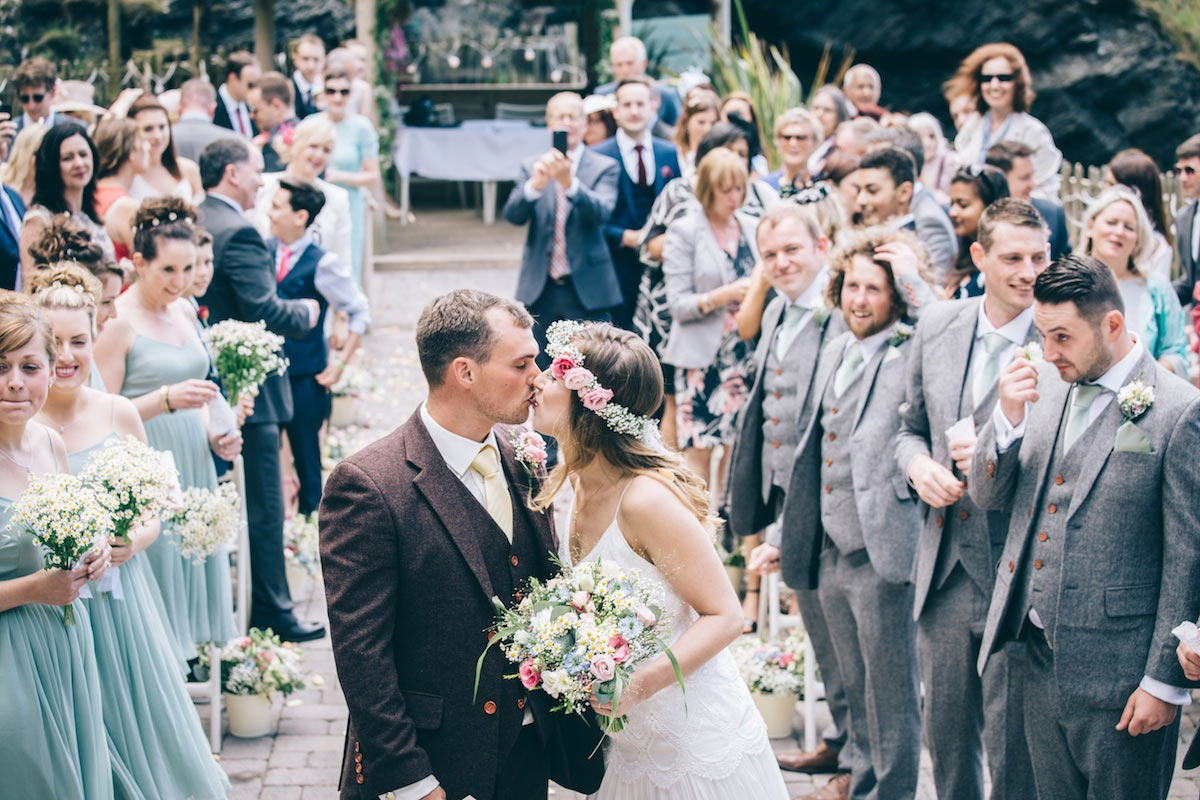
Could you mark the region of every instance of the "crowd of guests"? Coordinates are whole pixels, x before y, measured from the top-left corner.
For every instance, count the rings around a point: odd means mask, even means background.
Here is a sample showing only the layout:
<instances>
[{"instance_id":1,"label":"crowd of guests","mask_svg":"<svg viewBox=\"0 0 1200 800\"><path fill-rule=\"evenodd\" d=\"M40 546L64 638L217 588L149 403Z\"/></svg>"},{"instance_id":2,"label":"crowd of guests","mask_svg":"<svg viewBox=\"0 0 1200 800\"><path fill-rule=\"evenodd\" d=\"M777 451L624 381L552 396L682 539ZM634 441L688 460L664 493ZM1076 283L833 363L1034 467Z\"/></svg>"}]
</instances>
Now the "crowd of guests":
<instances>
[{"instance_id":1,"label":"crowd of guests","mask_svg":"<svg viewBox=\"0 0 1200 800\"><path fill-rule=\"evenodd\" d=\"M1166 488L1118 493L1126 508L1065 491L1104 463L1069 466L1054 426L1030 427L1019 461L1035 451L1057 463L1050 508L1025 490L1028 474L968 493L984 476L1012 475L1024 424L1015 411L1051 381L1014 353L1037 340L1068 383L1099 381L1109 399L1134 375L1171 395L1175 417L1161 421L1165 439L1145 443L1161 468L1191 474L1181 451L1165 444L1196 408L1190 381L1196 327L1186 319L1200 257L1200 135L1179 146L1176 166L1191 202L1172 222L1166 211L1158 166L1140 150L1120 151L1104 169L1108 187L1088 205L1078 241L1071 241L1058 193L1061 156L1047 127L1030 113L1034 83L1024 57L1012 44L988 44L971 53L944 87L958 131L951 140L931 113L901 114L881 107L881 75L863 63L774 120L775 170L765 162L754 101L740 92L721 98L704 76L687 72L675 88L648 79L645 46L628 37L612 44L613 81L587 97L561 92L547 103L546 125L567 132L567 146L527 161L504 209L508 221L529 227L516 294L533 314L537 336L559 319L605 320L640 333L661 358L666 388L661 432L724 502L728 547L744 547L754 574L781 567L819 662L834 721L818 752L780 754L783 768L838 773L814 798L914 796L921 738L930 746L939 797L982 798L985 749L995 797L1164 797L1173 766L1183 679L1167 629L1200 613L1190 589L1166 600L1174 571L1147 566L1193 557L1175 529L1192 518ZM1087 624L1142 647L1140 665L1108 662L1067 628ZM1074 536L1077 524L1054 510L1082 504L1089 524L1105 527L1115 549L1045 547ZM1097 687L1087 698L1053 676L1093 657L1106 668L1085 670ZM1122 612L1109 576L1128 570L1147 602ZM747 632L758 618L758 575L750 574L743 595ZM1101 606L1067 611L1067 594L1086 582ZM974 444L1000 402L1008 423ZM1034 322L1034 300L1068 312ZM1137 540L1125 524L1137 516L1153 528ZM1057 629L1048 592L1062 586Z\"/></svg>"},{"instance_id":2,"label":"crowd of guests","mask_svg":"<svg viewBox=\"0 0 1200 800\"><path fill-rule=\"evenodd\" d=\"M95 450L130 435L171 456L183 487L214 488L239 454L244 460L250 550L251 624L295 643L325 636L324 626L298 619L285 577L284 522L289 513L312 514L322 499L321 439L332 395L371 320L361 282L366 198L380 178L362 54L345 47L327 53L322 39L309 35L295 43L293 77L262 71L248 53L231 54L220 87L195 79L171 93L126 92L108 109L61 102L61 87L50 62L34 57L21 64L13 82L22 115L0 123L0 494L0 514L6 521L32 475L82 470ZM0 763L7 765L5 793L30 798L221 798L230 788L210 752L185 683L203 677L199 657L236 636L230 554L223 549L199 562L184 556L156 520L90 554L74 570L45 570L34 538L16 527L0 535L0 667L8 684L0 694ZM228 397L204 341L204 328L225 320L260 321L283 339L289 368L250 394ZM123 590L79 599L81 587L119 564ZM61 607L70 605L79 623L64 627Z\"/></svg>"}]
</instances>

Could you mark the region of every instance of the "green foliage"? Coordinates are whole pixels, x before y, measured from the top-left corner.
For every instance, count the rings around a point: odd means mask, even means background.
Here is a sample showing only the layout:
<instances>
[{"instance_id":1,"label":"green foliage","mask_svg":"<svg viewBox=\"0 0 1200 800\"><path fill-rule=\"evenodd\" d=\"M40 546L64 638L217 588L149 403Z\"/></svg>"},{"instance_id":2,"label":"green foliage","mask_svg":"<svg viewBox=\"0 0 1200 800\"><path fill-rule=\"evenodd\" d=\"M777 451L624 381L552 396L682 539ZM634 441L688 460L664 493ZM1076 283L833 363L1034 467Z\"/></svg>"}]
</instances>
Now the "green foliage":
<instances>
[{"instance_id":1,"label":"green foliage","mask_svg":"<svg viewBox=\"0 0 1200 800\"><path fill-rule=\"evenodd\" d=\"M1158 18L1169 37L1181 49L1181 56L1194 64L1200 65L1200 5L1194 0L1140 0L1140 4L1155 14Z\"/></svg>"}]
</instances>

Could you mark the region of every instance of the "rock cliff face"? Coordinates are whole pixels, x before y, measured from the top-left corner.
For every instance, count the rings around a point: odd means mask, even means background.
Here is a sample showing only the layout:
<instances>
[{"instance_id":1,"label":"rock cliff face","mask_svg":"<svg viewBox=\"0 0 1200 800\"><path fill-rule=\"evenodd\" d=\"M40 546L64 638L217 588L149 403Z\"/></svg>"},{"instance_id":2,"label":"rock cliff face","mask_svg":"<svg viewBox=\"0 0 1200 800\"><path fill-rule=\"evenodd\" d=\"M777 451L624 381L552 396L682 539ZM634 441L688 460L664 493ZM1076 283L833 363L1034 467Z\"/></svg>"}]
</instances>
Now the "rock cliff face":
<instances>
[{"instance_id":1,"label":"rock cliff face","mask_svg":"<svg viewBox=\"0 0 1200 800\"><path fill-rule=\"evenodd\" d=\"M1116 150L1132 146L1143 148L1166 170L1173 164L1175 145L1200 130L1200 68L1183 58L1156 17L1133 0L842 0L825 3L782 3L777 0L743 0L750 27L766 39L787 44L806 92L822 47L831 41L835 59L842 44L856 48L858 60L872 64L883 74L883 104L897 110L930 110L942 117L948 133L952 129L940 86L970 49L990 41L1009 41L1021 49L1029 62L1038 96L1031 112L1047 124L1067 159L1088 164L1104 163Z\"/></svg>"}]
</instances>

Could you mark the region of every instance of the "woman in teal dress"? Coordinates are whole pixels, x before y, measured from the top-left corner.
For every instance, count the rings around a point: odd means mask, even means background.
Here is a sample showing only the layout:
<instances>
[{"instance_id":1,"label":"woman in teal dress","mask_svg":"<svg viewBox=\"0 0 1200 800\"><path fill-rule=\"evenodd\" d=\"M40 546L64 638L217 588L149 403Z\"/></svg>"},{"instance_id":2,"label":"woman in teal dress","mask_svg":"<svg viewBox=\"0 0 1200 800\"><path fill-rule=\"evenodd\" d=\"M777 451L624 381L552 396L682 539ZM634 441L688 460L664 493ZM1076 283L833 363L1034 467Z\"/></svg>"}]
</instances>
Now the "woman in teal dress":
<instances>
[{"instance_id":1,"label":"woman in teal dress","mask_svg":"<svg viewBox=\"0 0 1200 800\"><path fill-rule=\"evenodd\" d=\"M212 756L184 682L184 664L165 622L166 611L143 550L159 537L158 520L131 531L128 542L112 541L113 565L119 565L122 593L97 593L87 602L98 664L104 724L107 733L116 797L133 800L210 799L225 798L230 785ZM58 431L64 440L72 473L81 472L94 452L129 435L145 441L145 431L136 407L126 398L101 392L86 386L93 361L93 329L100 284L89 274L72 264L37 273L31 281L34 300L51 322L56 349L55 381L38 419Z\"/></svg>"},{"instance_id":2,"label":"woman in teal dress","mask_svg":"<svg viewBox=\"0 0 1200 800\"><path fill-rule=\"evenodd\" d=\"M42 549L24 530L8 530L13 500L25 490L31 474L64 472L68 470L67 454L61 438L49 428L31 420L45 403L54 368L54 345L48 321L27 298L5 291L0 298L0 397L9 402L0 403L0 796L16 798L52 798L56 800L112 800L113 784L101 707L100 681L88 608L77 595L89 578L100 578L112 558L108 546L85 558L76 570L45 569ZM77 623L66 627L62 606L72 606Z\"/></svg>"},{"instance_id":3,"label":"woman in teal dress","mask_svg":"<svg viewBox=\"0 0 1200 800\"><path fill-rule=\"evenodd\" d=\"M207 430L207 404L217 395L217 386L206 379L209 357L198 333L194 310L184 296L197 257L193 239L195 210L175 197L146 200L135 215L134 264L139 279L118 299L118 317L110 321L96 342L96 359L106 386L131 399L144 423L149 445L172 454L183 487L215 488L217 480L210 450L229 461L240 452L241 436L210 435ZM237 635L233 619L231 574L228 553L216 553L199 565L186 558L164 537L155 541L145 552L166 604L168 622L190 658L198 654L199 647L211 641L220 644Z\"/></svg>"},{"instance_id":4,"label":"woman in teal dress","mask_svg":"<svg viewBox=\"0 0 1200 800\"><path fill-rule=\"evenodd\" d=\"M1174 289L1159 277L1148 275L1150 255L1154 247L1154 231L1138 195L1122 184L1107 189L1090 204L1085 215L1081 250L1103 262L1115 275L1124 301L1126 325L1159 363L1167 369L1186 379L1188 375L1188 354L1185 316Z\"/></svg>"},{"instance_id":5,"label":"woman in teal dress","mask_svg":"<svg viewBox=\"0 0 1200 800\"><path fill-rule=\"evenodd\" d=\"M348 105L353 77L343 70L332 68L327 70L323 80L326 109L324 113L335 126L334 149L325 175L326 179L347 190L350 196L352 269L355 279L361 283L365 248L373 246L366 238L367 193L379 185L380 177L378 136L371 122L364 116L348 112Z\"/></svg>"}]
</instances>

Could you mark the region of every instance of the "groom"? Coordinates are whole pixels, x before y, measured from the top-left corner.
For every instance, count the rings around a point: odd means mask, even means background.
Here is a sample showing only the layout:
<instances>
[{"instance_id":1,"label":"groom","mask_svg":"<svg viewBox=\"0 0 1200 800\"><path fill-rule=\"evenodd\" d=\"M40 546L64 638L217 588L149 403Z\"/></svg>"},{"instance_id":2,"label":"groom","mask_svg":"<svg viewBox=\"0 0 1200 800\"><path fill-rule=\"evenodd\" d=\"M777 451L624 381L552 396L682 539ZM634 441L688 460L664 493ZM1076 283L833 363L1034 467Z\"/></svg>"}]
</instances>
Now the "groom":
<instances>
[{"instance_id":1,"label":"groom","mask_svg":"<svg viewBox=\"0 0 1200 800\"><path fill-rule=\"evenodd\" d=\"M321 555L336 666L350 712L341 779L342 798L359 798L517 800L548 797L548 778L576 791L595 792L604 773L601 753L589 758L597 742L596 729L574 716L551 714L543 692L526 693L497 648L488 653L473 700L476 662L489 640L485 632L494 620L493 596L511 604L529 577L548 579L555 569L548 557L555 550L550 518L526 508L530 479L514 457L509 426L525 422L531 409L537 350L529 314L519 304L475 290L456 290L434 300L422 313L416 331L419 360L430 388L427 399L402 427L340 463L328 480L320 513Z\"/></svg>"}]
</instances>

